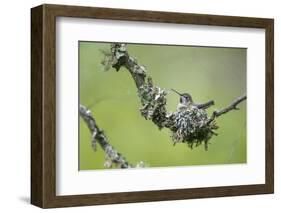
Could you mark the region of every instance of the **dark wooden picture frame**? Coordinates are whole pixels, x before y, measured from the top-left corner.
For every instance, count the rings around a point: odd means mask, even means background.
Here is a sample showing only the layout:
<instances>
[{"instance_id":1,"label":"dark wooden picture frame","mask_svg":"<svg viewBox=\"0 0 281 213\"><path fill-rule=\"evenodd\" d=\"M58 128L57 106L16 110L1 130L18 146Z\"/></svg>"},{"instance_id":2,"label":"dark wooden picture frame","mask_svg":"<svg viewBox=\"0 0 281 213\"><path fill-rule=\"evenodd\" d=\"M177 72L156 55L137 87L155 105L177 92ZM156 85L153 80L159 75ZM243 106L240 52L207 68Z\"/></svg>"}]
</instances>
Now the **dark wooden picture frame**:
<instances>
[{"instance_id":1,"label":"dark wooden picture frame","mask_svg":"<svg viewBox=\"0 0 281 213\"><path fill-rule=\"evenodd\" d=\"M74 206L106 204L138 202L169 200L214 197L274 193L274 20L272 19L241 17L176 13L119 9L99 8L74 6L52 5L42 5L31 9L31 204L44 208ZM186 189L179 189L148 191L78 195L60 196L56 196L56 70L55 66L56 62L56 17L69 17L102 19L167 23L188 24L218 26L257 28L265 29L266 39L266 59L266 121L265 154L266 158L265 173L265 184L228 186Z\"/></svg>"}]
</instances>

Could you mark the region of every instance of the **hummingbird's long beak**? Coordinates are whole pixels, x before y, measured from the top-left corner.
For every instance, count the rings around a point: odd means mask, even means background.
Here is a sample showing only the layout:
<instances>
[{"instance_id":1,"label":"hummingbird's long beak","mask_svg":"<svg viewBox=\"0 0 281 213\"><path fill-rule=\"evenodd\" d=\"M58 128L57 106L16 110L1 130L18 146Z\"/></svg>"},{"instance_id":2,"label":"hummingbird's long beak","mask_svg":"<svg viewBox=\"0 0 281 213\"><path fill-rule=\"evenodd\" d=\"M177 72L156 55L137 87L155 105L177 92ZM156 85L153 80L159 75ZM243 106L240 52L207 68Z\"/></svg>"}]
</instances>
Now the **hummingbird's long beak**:
<instances>
[{"instance_id":1,"label":"hummingbird's long beak","mask_svg":"<svg viewBox=\"0 0 281 213\"><path fill-rule=\"evenodd\" d=\"M183 95L177 91L173 89L171 89L172 91L181 96Z\"/></svg>"}]
</instances>

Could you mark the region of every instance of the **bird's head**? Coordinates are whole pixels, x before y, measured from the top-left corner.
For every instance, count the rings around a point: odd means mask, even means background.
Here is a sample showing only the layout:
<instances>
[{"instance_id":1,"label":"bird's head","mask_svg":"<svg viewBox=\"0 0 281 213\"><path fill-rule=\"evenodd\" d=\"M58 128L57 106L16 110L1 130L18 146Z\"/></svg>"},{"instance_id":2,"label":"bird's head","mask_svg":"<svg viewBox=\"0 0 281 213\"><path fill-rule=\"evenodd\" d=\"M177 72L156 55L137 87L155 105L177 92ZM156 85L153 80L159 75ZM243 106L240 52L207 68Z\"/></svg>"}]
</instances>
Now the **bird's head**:
<instances>
[{"instance_id":1,"label":"bird's head","mask_svg":"<svg viewBox=\"0 0 281 213\"><path fill-rule=\"evenodd\" d=\"M180 103L184 104L188 104L193 103L193 101L191 95L187 93L180 93L177 91L173 89L170 89L180 96Z\"/></svg>"}]
</instances>

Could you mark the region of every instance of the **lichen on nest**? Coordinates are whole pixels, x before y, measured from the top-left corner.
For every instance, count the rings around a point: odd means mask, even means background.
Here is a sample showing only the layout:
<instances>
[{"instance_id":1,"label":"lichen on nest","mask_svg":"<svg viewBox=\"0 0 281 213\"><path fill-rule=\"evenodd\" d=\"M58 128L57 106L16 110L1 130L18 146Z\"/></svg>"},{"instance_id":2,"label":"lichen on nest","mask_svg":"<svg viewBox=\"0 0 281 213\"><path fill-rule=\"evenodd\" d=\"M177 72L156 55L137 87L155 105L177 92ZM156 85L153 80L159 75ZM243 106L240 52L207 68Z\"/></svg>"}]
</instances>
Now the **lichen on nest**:
<instances>
[{"instance_id":1,"label":"lichen on nest","mask_svg":"<svg viewBox=\"0 0 281 213\"><path fill-rule=\"evenodd\" d=\"M207 112L202 109L198 109L197 107L191 106L191 107L181 111L177 111L173 113L168 116L169 124L168 126L172 132L172 139L174 144L179 143L186 143L191 148L198 146L204 143L206 150L208 147L208 143L210 139L211 139L213 135L218 135L214 132L218 127L215 122L216 121L209 122L209 118Z\"/></svg>"}]
</instances>

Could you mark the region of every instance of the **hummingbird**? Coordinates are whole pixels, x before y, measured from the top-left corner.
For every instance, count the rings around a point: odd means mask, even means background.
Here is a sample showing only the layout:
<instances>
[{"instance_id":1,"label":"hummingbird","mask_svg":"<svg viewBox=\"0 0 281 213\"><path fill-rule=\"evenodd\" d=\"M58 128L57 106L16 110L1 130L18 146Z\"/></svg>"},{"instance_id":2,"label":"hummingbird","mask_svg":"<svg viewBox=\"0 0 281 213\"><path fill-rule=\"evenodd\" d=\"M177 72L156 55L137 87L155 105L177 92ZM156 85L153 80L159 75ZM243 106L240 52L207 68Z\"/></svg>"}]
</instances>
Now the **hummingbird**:
<instances>
[{"instance_id":1,"label":"hummingbird","mask_svg":"<svg viewBox=\"0 0 281 213\"><path fill-rule=\"evenodd\" d=\"M180 96L180 98L179 102L177 106L177 111L180 111L185 110L189 108L195 107L199 109L206 109L212 105L214 105L214 101L212 100L202 104L194 103L194 102L191 95L188 93L180 93L177 91L173 89L170 89L174 92Z\"/></svg>"}]
</instances>

